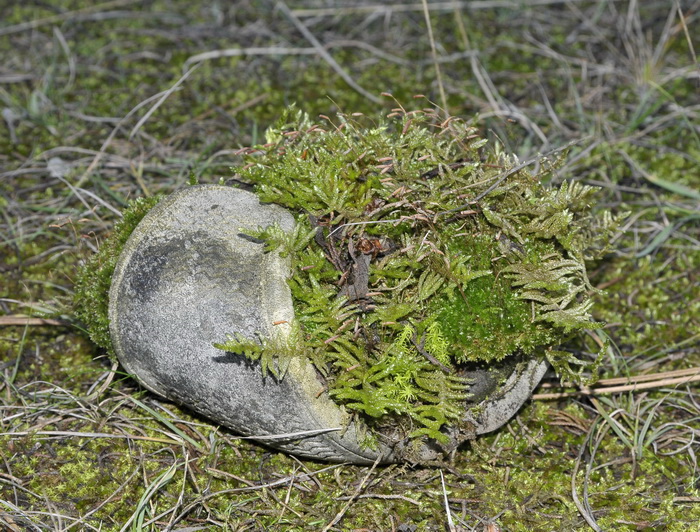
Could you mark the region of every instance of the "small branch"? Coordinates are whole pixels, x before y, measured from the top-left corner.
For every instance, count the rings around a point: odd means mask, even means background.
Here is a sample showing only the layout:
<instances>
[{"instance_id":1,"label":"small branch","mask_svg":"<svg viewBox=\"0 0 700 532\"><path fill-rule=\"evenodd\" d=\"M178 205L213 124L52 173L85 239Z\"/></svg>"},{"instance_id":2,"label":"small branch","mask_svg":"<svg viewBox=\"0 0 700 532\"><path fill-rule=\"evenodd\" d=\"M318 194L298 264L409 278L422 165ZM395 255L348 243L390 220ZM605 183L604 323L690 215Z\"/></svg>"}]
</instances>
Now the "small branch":
<instances>
[{"instance_id":1,"label":"small branch","mask_svg":"<svg viewBox=\"0 0 700 532\"><path fill-rule=\"evenodd\" d=\"M324 234L323 226L315 216L309 214L309 220L312 227L316 228L315 241L324 252L327 258L334 266L339 271L345 273L349 267L340 255L340 252L335 247L333 243L333 239L340 239L343 235L332 238L333 233L329 234L327 238Z\"/></svg>"}]
</instances>

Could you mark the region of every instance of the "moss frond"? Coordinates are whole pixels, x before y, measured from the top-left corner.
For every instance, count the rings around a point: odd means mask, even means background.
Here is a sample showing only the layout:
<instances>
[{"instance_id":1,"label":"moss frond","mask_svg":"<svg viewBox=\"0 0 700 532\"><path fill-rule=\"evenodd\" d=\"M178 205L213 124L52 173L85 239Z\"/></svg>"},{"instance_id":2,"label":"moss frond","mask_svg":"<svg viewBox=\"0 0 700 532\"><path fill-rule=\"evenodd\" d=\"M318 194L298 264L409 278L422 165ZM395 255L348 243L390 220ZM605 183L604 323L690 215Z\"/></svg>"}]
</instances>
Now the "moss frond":
<instances>
[{"instance_id":1,"label":"moss frond","mask_svg":"<svg viewBox=\"0 0 700 532\"><path fill-rule=\"evenodd\" d=\"M299 323L294 320L287 331L282 332L282 328L275 328L276 333L270 337L262 337L257 341L247 338L239 333L227 335L227 341L213 344L217 348L232 353L245 356L249 360L260 362L263 375L270 373L279 379L283 378L293 358L306 354L305 344Z\"/></svg>"}]
</instances>

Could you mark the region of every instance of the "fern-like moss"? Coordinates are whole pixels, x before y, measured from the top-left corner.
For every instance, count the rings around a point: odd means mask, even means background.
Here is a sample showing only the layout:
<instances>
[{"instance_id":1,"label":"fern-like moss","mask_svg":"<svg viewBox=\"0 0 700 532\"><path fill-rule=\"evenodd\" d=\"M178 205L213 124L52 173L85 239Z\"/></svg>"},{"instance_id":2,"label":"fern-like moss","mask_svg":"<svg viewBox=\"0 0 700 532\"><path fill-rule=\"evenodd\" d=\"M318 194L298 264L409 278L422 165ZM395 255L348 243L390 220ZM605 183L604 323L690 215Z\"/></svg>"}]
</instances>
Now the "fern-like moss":
<instances>
[{"instance_id":1,"label":"fern-like moss","mask_svg":"<svg viewBox=\"0 0 700 532\"><path fill-rule=\"evenodd\" d=\"M587 278L584 260L600 253L621 218L593 211L595 189L576 183L564 183L559 188L542 186L555 166L544 159L536 176L496 147L491 151L473 128L457 119L439 121L436 112L397 109L379 124L362 117L342 115L317 124L292 107L267 134L267 144L243 150L247 164L239 170L240 178L251 182L262 201L280 204L295 213L298 226L291 235L274 226L253 235L291 259L292 275L289 280L298 328L294 344L277 345L277 341L236 338L221 346L263 361L263 369L274 367L272 362L302 351L327 379L330 397L369 420L392 416L410 420L413 436L445 440L441 429L462 417L469 383L459 375L468 364L498 361L513 355L549 358L566 379L580 375L584 363L556 347L578 330L601 326L590 318L592 288Z\"/></svg>"},{"instance_id":2,"label":"fern-like moss","mask_svg":"<svg viewBox=\"0 0 700 532\"><path fill-rule=\"evenodd\" d=\"M270 338L249 339L239 334L228 336L227 341L213 344L217 348L229 352L241 355L252 361L259 361L263 374L270 373L279 379L283 378L293 357L305 355L304 342L299 323L295 321L291 325L289 332L277 334Z\"/></svg>"}]
</instances>

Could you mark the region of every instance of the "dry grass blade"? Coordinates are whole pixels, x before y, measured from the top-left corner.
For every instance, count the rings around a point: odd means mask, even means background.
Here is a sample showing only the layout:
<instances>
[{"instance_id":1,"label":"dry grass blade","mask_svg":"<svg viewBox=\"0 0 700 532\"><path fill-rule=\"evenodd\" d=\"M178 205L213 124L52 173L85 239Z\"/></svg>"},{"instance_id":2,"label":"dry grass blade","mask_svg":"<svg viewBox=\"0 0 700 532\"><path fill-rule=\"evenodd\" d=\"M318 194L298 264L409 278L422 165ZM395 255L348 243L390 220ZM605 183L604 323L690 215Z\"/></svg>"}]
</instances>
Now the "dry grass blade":
<instances>
[{"instance_id":1,"label":"dry grass blade","mask_svg":"<svg viewBox=\"0 0 700 532\"><path fill-rule=\"evenodd\" d=\"M684 377L689 376L693 377L700 374L700 367L677 370L624 377L601 379L595 384L604 387L619 385L627 385L633 383L656 381L663 379L669 379L679 377Z\"/></svg>"},{"instance_id":2,"label":"dry grass blade","mask_svg":"<svg viewBox=\"0 0 700 532\"><path fill-rule=\"evenodd\" d=\"M646 180L653 184L676 194L695 200L700 201L700 191L694 189L679 183L672 182L654 175L647 171L624 150L619 150L618 153Z\"/></svg>"},{"instance_id":3,"label":"dry grass blade","mask_svg":"<svg viewBox=\"0 0 700 532\"><path fill-rule=\"evenodd\" d=\"M353 495L331 521L323 528L323 532L326 532L340 522L340 521L353 503L362 492L381 459L380 455L364 477Z\"/></svg>"},{"instance_id":4,"label":"dry grass blade","mask_svg":"<svg viewBox=\"0 0 700 532\"><path fill-rule=\"evenodd\" d=\"M80 438L101 438L110 439L133 440L161 443L171 445L181 445L182 442L171 439L158 438L128 434L116 434L93 432L71 431L54 431L35 430L31 431L18 431L6 432L0 436L1 437L20 438L28 436L47 436L47 439Z\"/></svg>"},{"instance_id":5,"label":"dry grass blade","mask_svg":"<svg viewBox=\"0 0 700 532\"><path fill-rule=\"evenodd\" d=\"M700 212L699 214L686 216L667 226L657 233L643 249L637 252L636 256L640 258L648 255L660 248L662 244L675 234L678 229L687 223L693 221L700 220Z\"/></svg>"},{"instance_id":6,"label":"dry grass blade","mask_svg":"<svg viewBox=\"0 0 700 532\"><path fill-rule=\"evenodd\" d=\"M301 482L309 480L322 473L340 468L347 464L336 464L322 468L316 471L299 475L289 476L276 481L264 483L253 483L245 479L220 471L214 472L223 476L228 476L247 485L245 487L237 488L230 488L202 495L189 506L183 509L182 514L188 513L191 509L205 501L226 495L237 493L260 491L269 488L276 488L284 486L294 482Z\"/></svg>"},{"instance_id":7,"label":"dry grass blade","mask_svg":"<svg viewBox=\"0 0 700 532\"><path fill-rule=\"evenodd\" d=\"M6 526L8 531L13 532L22 532L18 525L10 515L3 512L0 515L0 524Z\"/></svg>"},{"instance_id":8,"label":"dry grass blade","mask_svg":"<svg viewBox=\"0 0 700 532\"><path fill-rule=\"evenodd\" d=\"M71 326L72 324L66 320L43 318L37 318L20 315L11 315L7 316L0 316L0 326L22 326L26 325L33 326Z\"/></svg>"},{"instance_id":9,"label":"dry grass blade","mask_svg":"<svg viewBox=\"0 0 700 532\"><path fill-rule=\"evenodd\" d=\"M442 215L454 213L468 208L492 192L504 181L510 176L534 164L547 160L547 158L567 150L571 147L587 140L585 138L569 142L563 146L549 151L544 154L529 159L490 179L495 179L492 185L468 202L453 209L438 213L438 215Z\"/></svg>"},{"instance_id":10,"label":"dry grass blade","mask_svg":"<svg viewBox=\"0 0 700 532\"><path fill-rule=\"evenodd\" d=\"M162 424L168 428L178 436L190 444L198 450L202 450L202 444L196 441L177 427L176 427L172 421L134 397L129 395L128 399L136 405L147 412Z\"/></svg>"},{"instance_id":11,"label":"dry grass blade","mask_svg":"<svg viewBox=\"0 0 700 532\"><path fill-rule=\"evenodd\" d=\"M690 34L686 22L686 18L683 14L679 0L675 0L675 6L677 10L678 14L686 39L694 64L700 74L700 67Z\"/></svg>"},{"instance_id":12,"label":"dry grass blade","mask_svg":"<svg viewBox=\"0 0 700 532\"><path fill-rule=\"evenodd\" d=\"M91 402L95 400L105 392L112 382L120 363L116 361L112 363L110 370L101 376L89 389L86 396L86 400ZM98 387L99 382L104 379L104 382Z\"/></svg>"},{"instance_id":13,"label":"dry grass blade","mask_svg":"<svg viewBox=\"0 0 700 532\"><path fill-rule=\"evenodd\" d=\"M200 65L194 65L183 74L172 87L163 92L159 99L156 102L144 115L137 123L129 134L129 139L130 141L133 137L151 116L173 92L177 90L180 86Z\"/></svg>"},{"instance_id":14,"label":"dry grass blade","mask_svg":"<svg viewBox=\"0 0 700 532\"><path fill-rule=\"evenodd\" d=\"M276 6L294 25L314 47L322 58L326 61L333 70L341 76L343 80L355 90L376 104L381 104L382 100L376 96L370 93L362 87L342 68L308 29L288 7L283 1L279 1Z\"/></svg>"},{"instance_id":15,"label":"dry grass blade","mask_svg":"<svg viewBox=\"0 0 700 532\"><path fill-rule=\"evenodd\" d=\"M0 28L0 36L31 30L47 25L51 25L63 22L79 16L98 12L119 7L123 7L130 4L137 4L142 0L113 0L113 1L95 5L49 17L39 19L3 28Z\"/></svg>"},{"instance_id":16,"label":"dry grass blade","mask_svg":"<svg viewBox=\"0 0 700 532\"><path fill-rule=\"evenodd\" d=\"M447 524L449 532L456 532L456 528L453 521L450 508L449 506L449 502L443 474L442 470L440 470L441 488L442 486L443 501L447 518Z\"/></svg>"},{"instance_id":17,"label":"dry grass blade","mask_svg":"<svg viewBox=\"0 0 700 532\"><path fill-rule=\"evenodd\" d=\"M577 391L553 393L539 393L532 396L532 400L554 400L568 397L587 396L594 396L646 390L667 387L675 387L700 381L700 368L688 368L690 369L625 378L602 380L592 387L584 387Z\"/></svg>"},{"instance_id":18,"label":"dry grass blade","mask_svg":"<svg viewBox=\"0 0 700 532\"><path fill-rule=\"evenodd\" d=\"M594 426L591 426L584 442L580 447L571 476L571 491L572 499L580 514L585 520L588 525L596 532L602 532L602 530L597 523L585 498L586 491L584 487L584 502L581 501L578 495L577 480L578 474L584 454L590 443L593 434ZM587 474L586 476L586 483L587 481Z\"/></svg>"},{"instance_id":19,"label":"dry grass blade","mask_svg":"<svg viewBox=\"0 0 700 532\"><path fill-rule=\"evenodd\" d=\"M158 491L170 482L176 474L179 464L174 462L170 467L159 475L147 488L137 505L131 517L123 526L119 532L124 532L128 529L130 524L132 532L139 532L143 529L145 518L148 512L148 504Z\"/></svg>"},{"instance_id":20,"label":"dry grass blade","mask_svg":"<svg viewBox=\"0 0 700 532\"><path fill-rule=\"evenodd\" d=\"M368 493L364 494L361 494L355 497L354 495L348 496L341 496L336 499L339 500L349 500L353 498L358 499L371 499L394 500L400 500L405 501L411 504L419 507L421 506L421 502L415 499L408 497L404 495L396 494L387 494Z\"/></svg>"},{"instance_id":21,"label":"dry grass blade","mask_svg":"<svg viewBox=\"0 0 700 532\"><path fill-rule=\"evenodd\" d=\"M539 126L522 111L512 104L507 102L499 93L499 91L486 70L480 63L476 56L472 54L471 59L472 72L477 80L481 89L488 101L488 110L482 111L482 116L495 116L514 120L520 123L524 128L533 133L541 140L543 148L549 147L549 140Z\"/></svg>"},{"instance_id":22,"label":"dry grass blade","mask_svg":"<svg viewBox=\"0 0 700 532\"><path fill-rule=\"evenodd\" d=\"M283 47L272 46L274 47L259 47L237 48L213 50L194 55L188 58L183 65L184 70L190 69L190 65L199 63L205 61L229 57L250 56L263 56L308 55L314 55L318 53L317 48L313 47L305 48Z\"/></svg>"},{"instance_id":23,"label":"dry grass blade","mask_svg":"<svg viewBox=\"0 0 700 532\"><path fill-rule=\"evenodd\" d=\"M427 0L422 0L424 15L428 32L428 37L431 47L432 56L441 99L441 103L444 113L448 116L450 115L440 67L438 60L438 56L430 18L430 12L428 7Z\"/></svg>"},{"instance_id":24,"label":"dry grass blade","mask_svg":"<svg viewBox=\"0 0 700 532\"><path fill-rule=\"evenodd\" d=\"M25 532L28 530L35 530L39 532L42 532L43 528L33 524L31 518L24 512L21 509L7 501L0 500L0 504L13 514L9 514L4 512L0 513L0 523L7 526L13 532ZM23 527L20 529L17 522L19 520Z\"/></svg>"},{"instance_id":25,"label":"dry grass blade","mask_svg":"<svg viewBox=\"0 0 700 532\"><path fill-rule=\"evenodd\" d=\"M73 528L85 524L89 517L97 512L106 505L113 501L118 495L134 478L139 472L138 468L134 470L126 480L120 485L117 488L110 496L84 515L81 516L81 519L66 527L64 532L67 532Z\"/></svg>"},{"instance_id":26,"label":"dry grass blade","mask_svg":"<svg viewBox=\"0 0 700 532\"><path fill-rule=\"evenodd\" d=\"M167 91L163 91L151 96L140 102L129 111L114 127L103 143L93 159L86 169L77 181L74 187L77 188L81 187L89 179L90 175L95 169L104 155L107 149L112 142L117 133L130 118L139 110L153 101L161 97Z\"/></svg>"},{"instance_id":27,"label":"dry grass blade","mask_svg":"<svg viewBox=\"0 0 700 532\"><path fill-rule=\"evenodd\" d=\"M399 4L380 4L360 5L352 7L304 8L299 8L292 11L297 17L316 17L361 14L388 13L397 13L423 10L423 4L413 3ZM461 1L431 2L430 7L432 11L452 11L456 9L483 10L488 10L500 8L505 9L519 9L523 4L512 0L472 0L468 1ZM528 0L528 4L532 6L544 6L568 3L584 2L586 0Z\"/></svg>"}]
</instances>

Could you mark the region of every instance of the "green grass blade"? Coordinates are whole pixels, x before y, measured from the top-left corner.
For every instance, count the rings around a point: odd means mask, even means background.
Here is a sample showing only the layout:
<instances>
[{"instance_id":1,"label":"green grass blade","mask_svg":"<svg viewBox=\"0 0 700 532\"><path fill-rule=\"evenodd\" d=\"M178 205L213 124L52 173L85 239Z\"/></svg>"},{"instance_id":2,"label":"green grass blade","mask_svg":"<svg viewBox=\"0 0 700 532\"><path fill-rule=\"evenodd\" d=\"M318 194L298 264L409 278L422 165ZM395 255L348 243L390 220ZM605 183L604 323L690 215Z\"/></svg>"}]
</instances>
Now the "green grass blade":
<instances>
[{"instance_id":1,"label":"green grass blade","mask_svg":"<svg viewBox=\"0 0 700 532\"><path fill-rule=\"evenodd\" d=\"M700 201L700 191L691 188L679 183L675 183L661 178L652 174L651 174L645 172L642 174L645 179L653 184L676 194Z\"/></svg>"},{"instance_id":2,"label":"green grass blade","mask_svg":"<svg viewBox=\"0 0 700 532\"><path fill-rule=\"evenodd\" d=\"M128 397L132 402L150 414L161 423L183 439L200 451L202 448L201 444L196 441L174 425L173 423L161 414L146 405L134 397Z\"/></svg>"},{"instance_id":3,"label":"green grass blade","mask_svg":"<svg viewBox=\"0 0 700 532\"><path fill-rule=\"evenodd\" d=\"M124 526L120 532L123 532L130 523L132 532L143 532L143 524L145 519L149 501L156 495L158 491L169 483L176 474L178 463L173 463L167 470L162 473L149 485L139 501L133 514L129 521Z\"/></svg>"},{"instance_id":4,"label":"green grass blade","mask_svg":"<svg viewBox=\"0 0 700 532\"><path fill-rule=\"evenodd\" d=\"M649 243L644 249L637 253L638 258L648 255L657 249L681 226L688 222L696 220L700 220L700 214L696 215L693 215L682 218L674 224L668 226L658 233Z\"/></svg>"}]
</instances>

